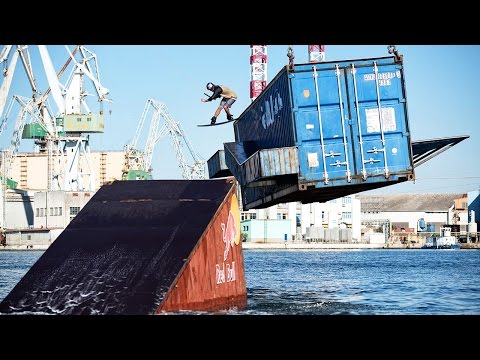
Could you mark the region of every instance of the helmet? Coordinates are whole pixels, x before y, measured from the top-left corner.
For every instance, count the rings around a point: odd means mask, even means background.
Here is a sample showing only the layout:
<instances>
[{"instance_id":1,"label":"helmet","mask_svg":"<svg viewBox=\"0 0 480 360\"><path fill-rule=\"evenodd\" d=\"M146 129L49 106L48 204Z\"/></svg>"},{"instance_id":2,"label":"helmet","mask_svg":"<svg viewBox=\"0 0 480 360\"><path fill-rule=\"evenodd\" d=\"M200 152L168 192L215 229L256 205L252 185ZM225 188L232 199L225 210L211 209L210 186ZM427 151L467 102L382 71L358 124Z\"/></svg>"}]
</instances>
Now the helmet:
<instances>
[{"instance_id":1,"label":"helmet","mask_svg":"<svg viewBox=\"0 0 480 360\"><path fill-rule=\"evenodd\" d=\"M208 83L207 83L206 87L208 90L212 90L214 86L214 84L210 82Z\"/></svg>"}]
</instances>

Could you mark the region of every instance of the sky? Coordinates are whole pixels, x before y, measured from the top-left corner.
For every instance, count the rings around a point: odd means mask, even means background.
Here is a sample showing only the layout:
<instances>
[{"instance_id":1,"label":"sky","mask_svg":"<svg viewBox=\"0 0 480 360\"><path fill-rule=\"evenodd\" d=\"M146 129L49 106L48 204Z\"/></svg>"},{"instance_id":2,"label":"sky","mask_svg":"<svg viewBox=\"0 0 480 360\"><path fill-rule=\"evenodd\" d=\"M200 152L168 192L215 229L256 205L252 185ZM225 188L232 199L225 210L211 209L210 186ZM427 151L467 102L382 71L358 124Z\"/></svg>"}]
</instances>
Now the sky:
<instances>
[{"instance_id":1,"label":"sky","mask_svg":"<svg viewBox=\"0 0 480 360\"><path fill-rule=\"evenodd\" d=\"M207 83L224 84L236 91L238 98L230 111L236 118L250 105L250 45L91 45L85 44L86 48L97 55L101 84L110 90L109 96L112 102L102 105L106 115L104 134L90 134L90 151L122 151L124 146L131 142L148 98L164 103L173 119L179 123L194 151L206 161L223 147L223 143L235 141L232 123L213 127L200 127L196 125L209 123L219 101L201 103ZM466 192L480 189L480 117L480 45L396 45L397 50L404 56L405 77L409 122L412 141L463 135L470 137L415 169L416 180L375 190L368 193L407 193ZM159 139L154 149L152 164L154 179L181 179L181 173L170 137ZM288 63L287 49L292 46L295 63L308 63L308 45L268 45L267 50L267 83ZM327 61L388 56L388 45L327 45L325 49ZM31 96L29 82L19 60L7 101L7 105L13 95ZM34 73L40 91L44 92L48 86L36 44L29 46ZM64 45L47 46L56 71L62 67L68 56ZM13 133L16 114L12 112L0 139L0 149L9 146ZM151 116L147 116L138 144L139 149L144 148ZM34 150L33 140L22 140L19 152L30 152ZM93 96L87 99L92 111L98 111L97 97ZM194 159L185 145L183 153L189 165ZM222 111L218 121L224 120L225 115ZM60 81L66 82L67 71ZM67 45L73 51L74 45Z\"/></svg>"}]
</instances>

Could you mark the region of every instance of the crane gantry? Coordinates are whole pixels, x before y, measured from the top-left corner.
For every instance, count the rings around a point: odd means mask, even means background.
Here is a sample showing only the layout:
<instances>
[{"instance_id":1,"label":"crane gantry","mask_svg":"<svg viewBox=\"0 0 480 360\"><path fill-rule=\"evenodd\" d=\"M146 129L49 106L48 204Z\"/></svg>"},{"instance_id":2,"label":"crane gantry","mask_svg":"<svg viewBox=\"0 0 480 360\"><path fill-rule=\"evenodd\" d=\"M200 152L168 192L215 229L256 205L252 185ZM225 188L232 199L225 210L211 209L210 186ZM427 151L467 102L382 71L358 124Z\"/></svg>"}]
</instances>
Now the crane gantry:
<instances>
[{"instance_id":1,"label":"crane gantry","mask_svg":"<svg viewBox=\"0 0 480 360\"><path fill-rule=\"evenodd\" d=\"M173 119L164 103L150 98L146 103L134 136L130 144L126 145L124 149L125 155L125 163L122 172L122 180L148 180L152 179L152 160L154 148L160 139L169 136L172 142L183 179L207 179L206 168L206 162L196 153L188 139L180 124ZM144 150L139 150L139 138L150 110L152 110L150 124ZM183 145L185 144L193 160L191 164L188 163L183 152Z\"/></svg>"},{"instance_id":2,"label":"crane gantry","mask_svg":"<svg viewBox=\"0 0 480 360\"><path fill-rule=\"evenodd\" d=\"M49 87L42 95L38 89L31 64L27 45L5 45L0 54L0 62L4 67L4 79L0 88L0 115L3 112L18 57L22 60L32 89L32 99L30 100L15 94L0 125L0 136L5 126L15 100L21 107L18 115L11 145L3 159L8 162L4 168L9 170L19 145L20 139L34 139L39 151L48 153L48 190L83 191L95 191L95 175L89 160L89 138L88 133L102 133L104 128L103 101L112 101L107 98L109 90L102 86L96 55L82 45L77 45L72 52L66 44L65 47L68 58L60 71L56 73L46 45L37 45ZM91 112L85 98L90 95L85 88L85 77L91 80L100 104L100 112ZM65 83L60 83L60 78L71 62L73 67ZM49 94L53 99L57 110L52 110L47 102ZM12 50L14 50L9 64L7 65ZM79 161L82 154L85 161Z\"/></svg>"}]
</instances>

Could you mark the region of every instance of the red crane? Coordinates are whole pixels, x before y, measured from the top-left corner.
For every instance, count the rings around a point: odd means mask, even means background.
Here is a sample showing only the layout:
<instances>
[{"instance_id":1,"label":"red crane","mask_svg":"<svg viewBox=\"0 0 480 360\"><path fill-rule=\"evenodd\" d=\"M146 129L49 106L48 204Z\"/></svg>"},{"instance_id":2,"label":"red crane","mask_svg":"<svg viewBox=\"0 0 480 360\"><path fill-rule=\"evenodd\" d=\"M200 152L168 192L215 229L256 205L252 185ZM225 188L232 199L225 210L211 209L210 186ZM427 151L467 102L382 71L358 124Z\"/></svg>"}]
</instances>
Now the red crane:
<instances>
[{"instance_id":1,"label":"red crane","mask_svg":"<svg viewBox=\"0 0 480 360\"><path fill-rule=\"evenodd\" d=\"M251 52L250 57L251 72L250 91L250 95L251 101L254 101L261 93L265 88L267 84L267 45L250 45ZM313 63L325 61L325 45L308 45L309 62ZM291 68L293 68L293 50L289 45L288 54Z\"/></svg>"},{"instance_id":2,"label":"red crane","mask_svg":"<svg viewBox=\"0 0 480 360\"><path fill-rule=\"evenodd\" d=\"M308 45L309 61L309 62L314 63L321 62L325 61L325 46L323 45Z\"/></svg>"},{"instance_id":3,"label":"red crane","mask_svg":"<svg viewBox=\"0 0 480 360\"><path fill-rule=\"evenodd\" d=\"M250 97L253 102L266 87L267 79L267 45L251 45L251 54L250 58L251 72L250 93Z\"/></svg>"}]
</instances>

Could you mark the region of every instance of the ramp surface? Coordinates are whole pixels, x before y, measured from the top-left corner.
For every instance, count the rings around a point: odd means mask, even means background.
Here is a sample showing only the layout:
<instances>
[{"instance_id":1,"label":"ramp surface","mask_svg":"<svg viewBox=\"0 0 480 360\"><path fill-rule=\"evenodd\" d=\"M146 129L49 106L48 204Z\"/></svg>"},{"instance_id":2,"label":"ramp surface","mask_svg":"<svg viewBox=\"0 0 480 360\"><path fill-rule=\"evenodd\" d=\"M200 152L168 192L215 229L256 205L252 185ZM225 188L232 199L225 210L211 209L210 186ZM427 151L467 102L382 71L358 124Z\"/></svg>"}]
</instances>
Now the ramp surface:
<instances>
[{"instance_id":1,"label":"ramp surface","mask_svg":"<svg viewBox=\"0 0 480 360\"><path fill-rule=\"evenodd\" d=\"M101 188L71 222L57 239L30 269L0 304L0 313L95 314L154 314L158 308L204 232L232 187L232 182L225 179L209 180L166 180L116 181Z\"/></svg>"}]
</instances>

